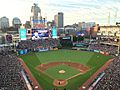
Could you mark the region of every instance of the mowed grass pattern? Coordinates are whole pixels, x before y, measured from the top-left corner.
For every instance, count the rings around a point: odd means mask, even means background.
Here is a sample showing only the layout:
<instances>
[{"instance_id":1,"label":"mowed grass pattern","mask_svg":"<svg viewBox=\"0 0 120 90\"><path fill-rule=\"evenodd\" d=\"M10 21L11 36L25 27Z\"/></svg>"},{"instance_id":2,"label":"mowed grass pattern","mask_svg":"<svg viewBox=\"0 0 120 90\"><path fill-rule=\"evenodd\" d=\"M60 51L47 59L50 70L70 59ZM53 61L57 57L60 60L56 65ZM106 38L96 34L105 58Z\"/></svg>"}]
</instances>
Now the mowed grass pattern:
<instances>
[{"instance_id":1,"label":"mowed grass pattern","mask_svg":"<svg viewBox=\"0 0 120 90\"><path fill-rule=\"evenodd\" d=\"M91 60L89 59L93 57L91 56L95 54L94 53L84 52L80 53L80 51L72 50L60 50L58 51L50 51L46 52L36 53L37 58L39 59L41 63L56 62L56 61L59 62L63 61L78 62L82 62L80 63L85 64L89 61L87 60Z\"/></svg>"},{"instance_id":2,"label":"mowed grass pattern","mask_svg":"<svg viewBox=\"0 0 120 90\"><path fill-rule=\"evenodd\" d=\"M69 78L75 75L80 73L80 71L69 66L65 65L57 65L59 66L55 66L50 68L45 71L45 73L46 73L51 76L55 79L59 79L62 80L60 79L64 80ZM66 72L62 74L62 72L60 75L59 71L62 70L64 70Z\"/></svg>"},{"instance_id":3,"label":"mowed grass pattern","mask_svg":"<svg viewBox=\"0 0 120 90\"><path fill-rule=\"evenodd\" d=\"M89 77L93 74L102 66L111 58L110 56L106 56L98 53L90 52L86 52L74 50L57 50L59 51L55 51L39 52L33 52L26 55L21 55L20 58L22 58L34 76L40 84L42 86L43 90L53 90L53 88L57 88L63 90L64 90L65 87L68 90L77 90ZM38 65L47 63L52 62L60 62L62 61L77 62L85 65L93 69L91 69L91 70L86 73L69 80L68 79L68 84L64 87L57 87L53 86L53 79L52 79L35 69Z\"/></svg>"}]
</instances>

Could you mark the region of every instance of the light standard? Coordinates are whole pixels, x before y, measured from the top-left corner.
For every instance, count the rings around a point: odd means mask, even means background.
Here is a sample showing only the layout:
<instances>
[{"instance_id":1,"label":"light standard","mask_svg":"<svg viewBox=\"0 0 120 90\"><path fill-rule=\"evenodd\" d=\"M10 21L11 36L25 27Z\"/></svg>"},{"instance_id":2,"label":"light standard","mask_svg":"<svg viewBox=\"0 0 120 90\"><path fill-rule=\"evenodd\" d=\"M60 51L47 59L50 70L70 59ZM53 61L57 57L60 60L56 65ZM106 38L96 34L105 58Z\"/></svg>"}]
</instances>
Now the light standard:
<instances>
[{"instance_id":1,"label":"light standard","mask_svg":"<svg viewBox=\"0 0 120 90\"><path fill-rule=\"evenodd\" d=\"M91 45L91 41L92 35L91 37L92 31L93 28L90 28L90 43Z\"/></svg>"}]
</instances>

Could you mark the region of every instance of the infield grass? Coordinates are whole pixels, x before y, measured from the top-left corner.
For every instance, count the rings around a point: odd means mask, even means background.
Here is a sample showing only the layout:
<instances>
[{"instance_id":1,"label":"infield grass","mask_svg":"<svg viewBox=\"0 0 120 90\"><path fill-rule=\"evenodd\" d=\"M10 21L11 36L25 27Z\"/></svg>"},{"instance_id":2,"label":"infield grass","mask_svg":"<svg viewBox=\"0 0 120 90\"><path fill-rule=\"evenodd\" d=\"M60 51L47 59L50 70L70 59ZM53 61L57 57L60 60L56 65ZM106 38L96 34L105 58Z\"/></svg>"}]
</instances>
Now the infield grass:
<instances>
[{"instance_id":1,"label":"infield grass","mask_svg":"<svg viewBox=\"0 0 120 90\"><path fill-rule=\"evenodd\" d=\"M52 67L46 70L45 73L46 73L51 76L55 79L63 79L61 80L67 79L75 75L80 73L80 71L69 66L65 65L58 65L53 67ZM60 70L64 70L66 72L64 73L59 73Z\"/></svg>"}]
</instances>

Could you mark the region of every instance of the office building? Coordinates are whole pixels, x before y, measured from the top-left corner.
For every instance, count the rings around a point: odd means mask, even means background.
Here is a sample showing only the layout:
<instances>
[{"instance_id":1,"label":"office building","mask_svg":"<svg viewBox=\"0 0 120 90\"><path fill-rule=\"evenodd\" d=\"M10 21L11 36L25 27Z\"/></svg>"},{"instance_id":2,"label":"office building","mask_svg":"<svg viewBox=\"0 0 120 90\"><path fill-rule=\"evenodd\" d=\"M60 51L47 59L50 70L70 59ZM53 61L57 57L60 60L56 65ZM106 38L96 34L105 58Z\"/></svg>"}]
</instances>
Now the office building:
<instances>
[{"instance_id":1,"label":"office building","mask_svg":"<svg viewBox=\"0 0 120 90\"><path fill-rule=\"evenodd\" d=\"M30 18L32 28L35 28L37 24L42 23L40 21L42 18L41 14L41 10L35 2L31 9L32 16Z\"/></svg>"},{"instance_id":2,"label":"office building","mask_svg":"<svg viewBox=\"0 0 120 90\"><path fill-rule=\"evenodd\" d=\"M12 23L13 27L16 28L20 28L20 27L22 24L19 18L18 17L14 17L16 18L13 18Z\"/></svg>"},{"instance_id":3,"label":"office building","mask_svg":"<svg viewBox=\"0 0 120 90\"><path fill-rule=\"evenodd\" d=\"M58 28L60 28L64 27L64 17L62 12L58 12Z\"/></svg>"},{"instance_id":4,"label":"office building","mask_svg":"<svg viewBox=\"0 0 120 90\"><path fill-rule=\"evenodd\" d=\"M58 15L55 15L54 18L54 22L56 27L58 27Z\"/></svg>"},{"instance_id":5,"label":"office building","mask_svg":"<svg viewBox=\"0 0 120 90\"><path fill-rule=\"evenodd\" d=\"M1 30L5 29L9 27L9 19L7 17L4 17L0 18L0 28Z\"/></svg>"}]
</instances>

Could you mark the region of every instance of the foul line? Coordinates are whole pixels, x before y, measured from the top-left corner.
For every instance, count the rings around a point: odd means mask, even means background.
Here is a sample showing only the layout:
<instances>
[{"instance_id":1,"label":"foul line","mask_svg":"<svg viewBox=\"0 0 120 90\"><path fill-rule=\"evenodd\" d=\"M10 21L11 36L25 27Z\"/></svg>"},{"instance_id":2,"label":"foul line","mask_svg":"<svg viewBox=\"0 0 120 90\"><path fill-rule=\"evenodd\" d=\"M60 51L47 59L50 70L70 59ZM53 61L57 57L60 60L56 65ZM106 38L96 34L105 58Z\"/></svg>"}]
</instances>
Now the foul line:
<instances>
[{"instance_id":1,"label":"foul line","mask_svg":"<svg viewBox=\"0 0 120 90\"><path fill-rule=\"evenodd\" d=\"M42 88L34 77L31 72L27 66L21 58L19 58L20 62L22 62L23 67L29 76L30 79L32 80L34 88L36 89L34 90L42 90ZM34 87L38 86L37 87L37 88Z\"/></svg>"}]
</instances>

